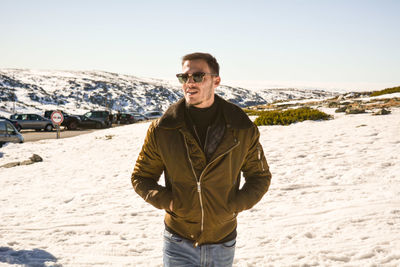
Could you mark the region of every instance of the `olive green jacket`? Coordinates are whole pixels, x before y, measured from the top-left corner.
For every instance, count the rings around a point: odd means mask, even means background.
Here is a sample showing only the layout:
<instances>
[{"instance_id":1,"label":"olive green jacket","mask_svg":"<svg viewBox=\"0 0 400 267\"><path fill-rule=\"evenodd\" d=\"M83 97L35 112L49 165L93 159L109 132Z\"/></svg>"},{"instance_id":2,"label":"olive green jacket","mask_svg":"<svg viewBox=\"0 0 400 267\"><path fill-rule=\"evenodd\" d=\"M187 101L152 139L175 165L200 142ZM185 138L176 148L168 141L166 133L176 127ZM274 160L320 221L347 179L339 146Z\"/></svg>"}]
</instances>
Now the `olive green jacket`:
<instances>
[{"instance_id":1,"label":"olive green jacket","mask_svg":"<svg viewBox=\"0 0 400 267\"><path fill-rule=\"evenodd\" d=\"M267 191L270 184L271 176L259 139L259 133L258 129L241 109L235 105L216 96L221 102L224 118L226 124L224 136L208 162L203 151L185 123L184 114L185 103L183 99L172 105L161 118L151 123L149 128L141 151L136 162L131 178L134 189L143 199L157 208L166 210L165 222L168 227L183 237L192 240L197 244L216 243L234 231L237 225L237 214L254 206ZM164 171L165 186L160 185L158 181ZM246 181L240 189L240 183L241 171Z\"/></svg>"}]
</instances>

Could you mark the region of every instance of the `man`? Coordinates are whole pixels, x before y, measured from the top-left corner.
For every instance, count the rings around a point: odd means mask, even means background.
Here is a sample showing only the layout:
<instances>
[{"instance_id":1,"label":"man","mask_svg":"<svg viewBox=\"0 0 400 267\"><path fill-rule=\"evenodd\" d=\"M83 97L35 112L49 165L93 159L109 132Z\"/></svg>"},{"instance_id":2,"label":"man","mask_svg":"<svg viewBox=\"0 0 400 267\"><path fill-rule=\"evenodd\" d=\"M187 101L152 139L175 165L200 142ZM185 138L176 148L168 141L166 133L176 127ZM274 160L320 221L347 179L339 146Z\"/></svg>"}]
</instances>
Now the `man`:
<instances>
[{"instance_id":1,"label":"man","mask_svg":"<svg viewBox=\"0 0 400 267\"><path fill-rule=\"evenodd\" d=\"M213 55L203 53L193 53L182 57L182 73L176 75L182 84L184 98L169 107L162 117L150 125L144 144L138 158L131 178L134 189L145 200L157 208L165 210L164 255L164 266L232 266L235 251L237 218L239 212L249 209L255 205L267 191L270 184L271 175L259 139L259 132L257 128L240 108L226 101L213 93L220 83L219 66ZM165 186L158 185L159 177L164 172ZM240 189L241 172L246 180Z\"/></svg>"},{"instance_id":2,"label":"man","mask_svg":"<svg viewBox=\"0 0 400 267\"><path fill-rule=\"evenodd\" d=\"M108 116L108 120L107 123L109 127L112 127L113 119L113 115L111 111L110 111Z\"/></svg>"},{"instance_id":3,"label":"man","mask_svg":"<svg viewBox=\"0 0 400 267\"><path fill-rule=\"evenodd\" d=\"M121 113L119 110L116 116L117 124L120 125L121 117Z\"/></svg>"}]
</instances>

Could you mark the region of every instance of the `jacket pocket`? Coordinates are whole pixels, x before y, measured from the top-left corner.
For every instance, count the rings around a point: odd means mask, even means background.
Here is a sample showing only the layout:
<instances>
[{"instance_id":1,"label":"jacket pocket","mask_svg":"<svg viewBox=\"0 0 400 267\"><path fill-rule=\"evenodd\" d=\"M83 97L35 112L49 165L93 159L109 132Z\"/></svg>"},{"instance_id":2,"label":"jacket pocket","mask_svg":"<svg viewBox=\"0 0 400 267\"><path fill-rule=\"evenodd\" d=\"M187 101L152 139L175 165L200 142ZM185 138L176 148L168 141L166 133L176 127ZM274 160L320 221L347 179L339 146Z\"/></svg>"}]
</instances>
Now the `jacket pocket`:
<instances>
[{"instance_id":1,"label":"jacket pocket","mask_svg":"<svg viewBox=\"0 0 400 267\"><path fill-rule=\"evenodd\" d=\"M217 216L216 221L220 223L218 224L225 224L227 223L235 220L237 216L237 213L233 211L225 211L223 212L219 212L219 214Z\"/></svg>"},{"instance_id":2,"label":"jacket pocket","mask_svg":"<svg viewBox=\"0 0 400 267\"><path fill-rule=\"evenodd\" d=\"M172 201L173 199L171 215L177 218L185 220L194 222L198 221L198 219L200 212L200 206L198 202L198 194L194 185L189 183L174 183L172 189Z\"/></svg>"}]
</instances>

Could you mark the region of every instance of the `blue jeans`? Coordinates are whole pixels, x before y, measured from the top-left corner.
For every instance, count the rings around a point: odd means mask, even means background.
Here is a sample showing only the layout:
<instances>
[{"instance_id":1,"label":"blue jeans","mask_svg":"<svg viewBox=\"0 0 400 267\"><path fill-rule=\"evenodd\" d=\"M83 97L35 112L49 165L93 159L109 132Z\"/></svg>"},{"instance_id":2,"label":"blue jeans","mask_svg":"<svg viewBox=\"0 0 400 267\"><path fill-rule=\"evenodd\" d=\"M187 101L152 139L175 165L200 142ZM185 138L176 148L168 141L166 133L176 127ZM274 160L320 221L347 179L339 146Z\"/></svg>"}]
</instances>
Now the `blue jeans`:
<instances>
[{"instance_id":1,"label":"blue jeans","mask_svg":"<svg viewBox=\"0 0 400 267\"><path fill-rule=\"evenodd\" d=\"M193 242L171 233L166 230L164 232L164 238L163 261L165 267L228 267L232 266L234 257L236 239L220 244L206 244L195 247L193 246Z\"/></svg>"}]
</instances>

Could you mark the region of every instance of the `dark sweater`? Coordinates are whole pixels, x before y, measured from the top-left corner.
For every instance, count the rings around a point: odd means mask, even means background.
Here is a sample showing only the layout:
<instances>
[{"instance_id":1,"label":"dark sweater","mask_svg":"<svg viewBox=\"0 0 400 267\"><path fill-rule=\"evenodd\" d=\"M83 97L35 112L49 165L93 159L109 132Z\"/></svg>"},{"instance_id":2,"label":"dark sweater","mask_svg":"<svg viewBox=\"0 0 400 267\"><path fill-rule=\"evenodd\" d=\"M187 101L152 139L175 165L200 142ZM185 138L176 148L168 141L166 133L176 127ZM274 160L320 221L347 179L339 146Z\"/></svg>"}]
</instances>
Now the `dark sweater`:
<instances>
[{"instance_id":1,"label":"dark sweater","mask_svg":"<svg viewBox=\"0 0 400 267\"><path fill-rule=\"evenodd\" d=\"M191 125L193 126L193 133L202 149L204 150L206 139L208 127L215 121L218 109L218 104L215 100L211 107L205 108L197 108L193 106L186 107L186 112Z\"/></svg>"}]
</instances>

